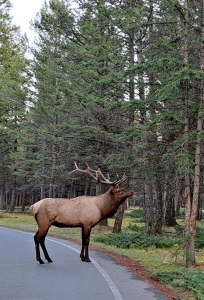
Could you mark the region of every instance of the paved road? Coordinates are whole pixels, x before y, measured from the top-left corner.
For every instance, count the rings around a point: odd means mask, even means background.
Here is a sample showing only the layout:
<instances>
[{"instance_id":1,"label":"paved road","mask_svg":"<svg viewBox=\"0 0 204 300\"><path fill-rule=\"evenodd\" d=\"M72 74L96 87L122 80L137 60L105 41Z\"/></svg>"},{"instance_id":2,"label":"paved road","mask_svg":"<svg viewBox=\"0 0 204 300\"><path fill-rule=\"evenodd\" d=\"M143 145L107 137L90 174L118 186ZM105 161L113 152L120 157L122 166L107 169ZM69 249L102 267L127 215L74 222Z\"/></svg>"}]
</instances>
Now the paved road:
<instances>
[{"instance_id":1,"label":"paved road","mask_svg":"<svg viewBox=\"0 0 204 300\"><path fill-rule=\"evenodd\" d=\"M92 250L90 250L90 256L93 263L82 262L79 258L80 245L64 240L47 236L46 241L47 249L54 262L41 265L35 260L35 249L32 233L24 232L0 227L0 300L99 300L168 300L164 295L136 274L127 268L108 256Z\"/></svg>"}]
</instances>

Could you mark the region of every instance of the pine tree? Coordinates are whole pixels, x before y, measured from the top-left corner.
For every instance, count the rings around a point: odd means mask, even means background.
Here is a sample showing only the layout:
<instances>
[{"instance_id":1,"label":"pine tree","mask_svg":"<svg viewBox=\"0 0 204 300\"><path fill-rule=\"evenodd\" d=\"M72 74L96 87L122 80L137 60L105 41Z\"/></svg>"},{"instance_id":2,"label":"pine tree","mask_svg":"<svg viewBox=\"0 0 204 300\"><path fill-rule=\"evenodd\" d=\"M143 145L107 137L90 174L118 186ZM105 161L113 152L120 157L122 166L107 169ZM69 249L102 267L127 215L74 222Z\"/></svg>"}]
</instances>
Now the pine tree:
<instances>
[{"instance_id":1,"label":"pine tree","mask_svg":"<svg viewBox=\"0 0 204 300\"><path fill-rule=\"evenodd\" d=\"M70 54L71 48L69 39L72 39L72 34L73 18L67 9L64 1L52 0L49 4L45 4L33 23L33 27L37 35L36 44L33 50L34 59L33 66L33 73L36 79L35 85L36 93L34 102L34 106L31 110L31 116L33 123L34 135L38 146L36 152L35 173L34 177L40 181L41 191L41 196L45 195L49 187L49 197L56 197L57 186L60 187L60 174L65 167L64 154L65 148L68 157L69 153L69 136L71 129L72 116L77 107L74 108L74 102L70 94L72 90L70 72L67 65L71 66L70 59Z\"/></svg>"},{"instance_id":2,"label":"pine tree","mask_svg":"<svg viewBox=\"0 0 204 300\"><path fill-rule=\"evenodd\" d=\"M25 42L20 35L18 27L12 25L12 20L9 14L9 11L11 7L10 1L6 0L0 2L0 28L1 32L0 41L1 41L0 52L1 56L0 61L1 66L0 73L0 126L1 136L0 149L2 158L1 163L1 184L5 194L5 186L6 182L13 181L13 197L11 205L13 210L14 203L16 199L16 187L15 162L12 157L12 153L17 150L17 135L20 128L21 121L24 117L25 113L25 95L26 97L25 87L27 80L25 73L28 62L25 58ZM10 167L11 173L9 170Z\"/></svg>"}]
</instances>

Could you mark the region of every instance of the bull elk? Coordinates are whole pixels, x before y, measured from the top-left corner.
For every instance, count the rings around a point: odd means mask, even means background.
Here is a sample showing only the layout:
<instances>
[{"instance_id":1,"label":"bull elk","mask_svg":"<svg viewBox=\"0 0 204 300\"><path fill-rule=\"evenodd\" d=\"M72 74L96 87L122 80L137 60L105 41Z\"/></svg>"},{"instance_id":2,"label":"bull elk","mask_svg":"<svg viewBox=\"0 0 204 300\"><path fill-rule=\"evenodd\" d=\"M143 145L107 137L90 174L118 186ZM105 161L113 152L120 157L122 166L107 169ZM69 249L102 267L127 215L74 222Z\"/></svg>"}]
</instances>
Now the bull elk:
<instances>
[{"instance_id":1,"label":"bull elk","mask_svg":"<svg viewBox=\"0 0 204 300\"><path fill-rule=\"evenodd\" d=\"M40 255L40 244L44 254L45 258L48 262L52 262L52 261L45 247L45 238L51 225L59 227L82 227L82 245L80 257L82 261L90 262L88 250L91 230L94 226L102 220L113 215L114 215L121 203L125 201L127 198L132 196L133 193L118 186L128 178L125 174L122 178L112 182L103 175L99 168L97 171L91 169L88 165L86 170L80 170L75 162L76 169L69 173L70 174L77 171L86 173L99 183L107 184L112 186L106 193L95 196L82 196L70 199L62 198L46 198L35 203L30 209L38 224L38 230L34 237L36 252L36 258L40 264L44 264L44 263Z\"/></svg>"}]
</instances>

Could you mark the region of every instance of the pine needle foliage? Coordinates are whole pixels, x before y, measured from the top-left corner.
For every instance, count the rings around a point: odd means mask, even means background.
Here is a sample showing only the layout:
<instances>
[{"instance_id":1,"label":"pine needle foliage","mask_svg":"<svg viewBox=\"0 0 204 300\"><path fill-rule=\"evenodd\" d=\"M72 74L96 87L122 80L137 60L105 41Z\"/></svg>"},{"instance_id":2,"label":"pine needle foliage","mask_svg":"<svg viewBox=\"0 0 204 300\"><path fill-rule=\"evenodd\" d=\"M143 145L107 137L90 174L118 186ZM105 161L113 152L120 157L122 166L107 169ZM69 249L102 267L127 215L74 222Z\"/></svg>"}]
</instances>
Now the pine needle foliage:
<instances>
[{"instance_id":1,"label":"pine needle foliage","mask_svg":"<svg viewBox=\"0 0 204 300\"><path fill-rule=\"evenodd\" d=\"M129 233L111 234L105 235L98 237L95 238L94 241L114 246L116 247L126 249L139 247L137 248L145 248L149 247L154 246L157 248L168 248L173 246L174 245L179 243L179 241L177 240L171 240L163 237L151 235L147 235L147 234L140 232L136 232L138 233Z\"/></svg>"},{"instance_id":2,"label":"pine needle foliage","mask_svg":"<svg viewBox=\"0 0 204 300\"><path fill-rule=\"evenodd\" d=\"M185 289L190 290L194 292L198 300L204 300L204 273L201 271L193 271L186 269L182 271L175 271L177 270L169 271L159 271L152 274L151 273L151 278L155 279L153 280L158 280L165 284L170 284L175 287L181 287Z\"/></svg>"}]
</instances>

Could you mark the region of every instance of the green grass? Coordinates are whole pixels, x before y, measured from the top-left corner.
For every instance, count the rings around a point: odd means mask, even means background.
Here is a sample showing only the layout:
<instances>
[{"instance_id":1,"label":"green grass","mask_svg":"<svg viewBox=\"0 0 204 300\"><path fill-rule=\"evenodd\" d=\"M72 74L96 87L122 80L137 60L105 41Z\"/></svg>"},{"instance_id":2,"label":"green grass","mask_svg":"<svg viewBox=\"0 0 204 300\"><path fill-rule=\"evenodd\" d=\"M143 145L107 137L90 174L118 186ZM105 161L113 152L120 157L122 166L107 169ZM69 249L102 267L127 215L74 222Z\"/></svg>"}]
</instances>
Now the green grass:
<instances>
[{"instance_id":1,"label":"green grass","mask_svg":"<svg viewBox=\"0 0 204 300\"><path fill-rule=\"evenodd\" d=\"M196 271L192 272L187 269L183 269L185 270L175 271L158 271L152 274L151 277L155 280L159 280L163 283L167 284L171 283L172 286L177 287L181 287L181 288L189 290L193 292L198 300L203 300L204 298L204 273L200 271Z\"/></svg>"},{"instance_id":2,"label":"green grass","mask_svg":"<svg viewBox=\"0 0 204 300\"><path fill-rule=\"evenodd\" d=\"M199 246L196 250L196 260L199 266L192 268L185 268L185 254L183 248L177 243L172 242L182 235L182 229L184 225L184 219L177 220L180 226L179 228L164 228L165 236L159 237L147 237L144 233L145 224L141 222L141 211L137 212L130 210L125 215L123 222L122 233L118 235L112 235L112 227L114 224L114 218L108 219L108 228L97 225L92 229L91 238L91 244L95 246L103 247L107 249L129 257L134 260L139 261L149 272L154 279L164 282L177 294L179 294L180 299L196 299L203 300L204 274L204 250L203 243L204 239L202 235L204 231L204 220L198 222L199 234ZM37 232L37 225L35 219L28 213L15 213L11 214L4 211L0 211L0 226L3 226ZM81 228L57 228L53 226L49 229L49 234L81 240ZM115 244L105 243L106 238L114 236ZM121 246L123 244L125 245L129 243L129 248ZM139 238L137 243L131 242L132 237L134 242ZM143 238L144 245L142 246L138 243L141 243ZM125 242L121 239L124 238Z\"/></svg>"}]
</instances>

